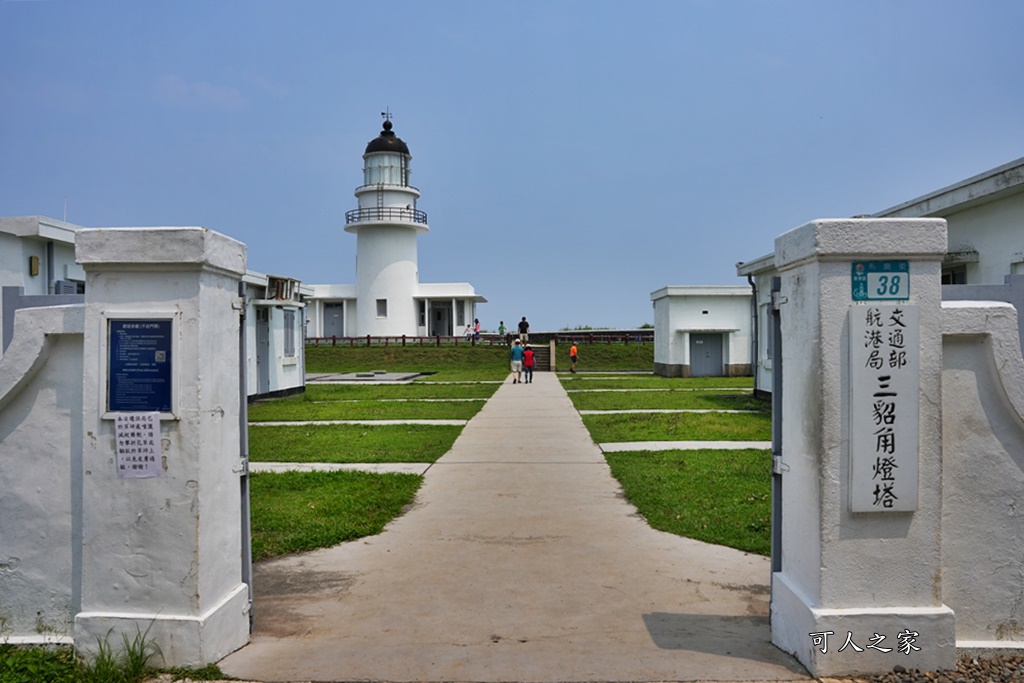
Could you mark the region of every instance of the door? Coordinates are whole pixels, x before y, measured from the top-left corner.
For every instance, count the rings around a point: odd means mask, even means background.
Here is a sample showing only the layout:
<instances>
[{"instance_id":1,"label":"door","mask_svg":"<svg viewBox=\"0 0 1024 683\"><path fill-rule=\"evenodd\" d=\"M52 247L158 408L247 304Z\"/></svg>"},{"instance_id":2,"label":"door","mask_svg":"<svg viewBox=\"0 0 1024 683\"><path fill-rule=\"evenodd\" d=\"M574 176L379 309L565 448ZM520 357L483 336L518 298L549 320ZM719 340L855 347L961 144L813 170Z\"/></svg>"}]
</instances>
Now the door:
<instances>
[{"instance_id":1,"label":"door","mask_svg":"<svg viewBox=\"0 0 1024 683\"><path fill-rule=\"evenodd\" d=\"M696 334L690 333L690 361L691 377L724 376L724 370L722 348L722 334Z\"/></svg>"},{"instance_id":2,"label":"door","mask_svg":"<svg viewBox=\"0 0 1024 683\"><path fill-rule=\"evenodd\" d=\"M344 303L325 303L324 308L324 321L323 336L328 338L345 336L344 320Z\"/></svg>"},{"instance_id":3,"label":"door","mask_svg":"<svg viewBox=\"0 0 1024 683\"><path fill-rule=\"evenodd\" d=\"M433 302L430 306L430 336L452 336L452 307L450 302Z\"/></svg>"},{"instance_id":4,"label":"door","mask_svg":"<svg viewBox=\"0 0 1024 683\"><path fill-rule=\"evenodd\" d=\"M256 311L256 351L257 373L257 394L261 395L269 392L270 382L270 345L269 322L269 309L260 307Z\"/></svg>"}]
</instances>

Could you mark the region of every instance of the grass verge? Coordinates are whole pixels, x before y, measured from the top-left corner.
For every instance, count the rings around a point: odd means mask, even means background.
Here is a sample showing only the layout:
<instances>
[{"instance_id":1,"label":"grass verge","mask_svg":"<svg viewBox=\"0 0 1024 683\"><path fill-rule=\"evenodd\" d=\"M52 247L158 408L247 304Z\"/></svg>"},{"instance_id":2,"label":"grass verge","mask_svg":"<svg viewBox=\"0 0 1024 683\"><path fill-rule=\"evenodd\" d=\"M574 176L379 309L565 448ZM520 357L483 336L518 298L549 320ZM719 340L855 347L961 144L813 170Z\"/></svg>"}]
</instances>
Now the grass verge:
<instances>
[{"instance_id":1,"label":"grass verge","mask_svg":"<svg viewBox=\"0 0 1024 683\"><path fill-rule=\"evenodd\" d=\"M598 443L644 441L769 441L771 437L771 413L753 414L691 413L674 414L654 413L599 415L583 415L582 419L594 441Z\"/></svg>"},{"instance_id":2,"label":"grass verge","mask_svg":"<svg viewBox=\"0 0 1024 683\"><path fill-rule=\"evenodd\" d=\"M569 395L576 410L668 409L748 410L761 412L770 410L770 404L749 394L732 394L726 393L668 390L670 391L573 393Z\"/></svg>"},{"instance_id":3,"label":"grass verge","mask_svg":"<svg viewBox=\"0 0 1024 683\"><path fill-rule=\"evenodd\" d=\"M579 361L576 369L581 372L602 371L652 370L654 363L654 343L596 343L590 344L586 342L586 335L581 335L578 341ZM571 343L559 343L556 349L556 368L560 371L567 371L571 365L569 351Z\"/></svg>"},{"instance_id":4,"label":"grass verge","mask_svg":"<svg viewBox=\"0 0 1024 683\"><path fill-rule=\"evenodd\" d=\"M670 533L763 555L770 555L771 479L771 451L750 449L735 451L707 450L685 451L652 451L604 454L614 475L623 487L626 496L653 528Z\"/></svg>"},{"instance_id":5,"label":"grass verge","mask_svg":"<svg viewBox=\"0 0 1024 683\"><path fill-rule=\"evenodd\" d=\"M664 389L695 390L725 388L753 388L753 377L666 378L654 375L628 374L617 377L601 376L588 377L584 374L568 374L559 372L559 378L567 391L605 389Z\"/></svg>"},{"instance_id":6,"label":"grass verge","mask_svg":"<svg viewBox=\"0 0 1024 683\"><path fill-rule=\"evenodd\" d=\"M486 383L429 384L423 383L362 385L364 384L327 384L311 383L306 385L305 392L287 399L312 402L325 401L375 400L386 399L437 399L490 398L501 384L495 383Z\"/></svg>"},{"instance_id":7,"label":"grass verge","mask_svg":"<svg viewBox=\"0 0 1024 683\"><path fill-rule=\"evenodd\" d=\"M428 379L436 381L503 380L509 373L508 348L501 346L459 344L440 346L376 346L362 347L332 346L305 347L306 372L315 373L333 373L366 372L381 369L396 372L428 372L437 373Z\"/></svg>"},{"instance_id":8,"label":"grass verge","mask_svg":"<svg viewBox=\"0 0 1024 683\"><path fill-rule=\"evenodd\" d=\"M483 406L485 401L454 402L387 402L376 400L337 401L317 402L298 400L294 397L250 406L248 414L249 422L274 421L354 420L439 419L471 419Z\"/></svg>"},{"instance_id":9,"label":"grass verge","mask_svg":"<svg viewBox=\"0 0 1024 683\"><path fill-rule=\"evenodd\" d=\"M257 561L280 555L326 547L378 533L412 501L423 477L406 474L379 474L346 471L342 472L280 473L257 473L250 476L252 541L252 560Z\"/></svg>"},{"instance_id":10,"label":"grass verge","mask_svg":"<svg viewBox=\"0 0 1024 683\"><path fill-rule=\"evenodd\" d=\"M286 426L249 426L250 459L255 462L385 463L406 462L434 462L449 450L463 427L436 425L388 425L374 426L352 425L290 425Z\"/></svg>"},{"instance_id":11,"label":"grass verge","mask_svg":"<svg viewBox=\"0 0 1024 683\"><path fill-rule=\"evenodd\" d=\"M162 656L160 648L148 638L148 630L144 632L138 630L132 639L126 634L121 634L122 646L117 652L109 642L109 637L98 642L96 652L89 658L78 657L72 648L65 646L43 646L21 647L10 645L0 645L0 683L139 683L157 671L152 665L155 659Z\"/></svg>"}]
</instances>

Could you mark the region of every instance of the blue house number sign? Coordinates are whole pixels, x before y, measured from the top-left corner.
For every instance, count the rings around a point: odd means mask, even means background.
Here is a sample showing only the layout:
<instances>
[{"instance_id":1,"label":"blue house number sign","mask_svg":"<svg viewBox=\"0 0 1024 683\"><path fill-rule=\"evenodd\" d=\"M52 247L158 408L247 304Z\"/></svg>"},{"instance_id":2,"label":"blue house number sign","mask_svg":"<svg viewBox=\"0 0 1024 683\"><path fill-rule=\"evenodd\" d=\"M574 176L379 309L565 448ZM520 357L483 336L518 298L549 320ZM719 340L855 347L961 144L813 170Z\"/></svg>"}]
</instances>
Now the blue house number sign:
<instances>
[{"instance_id":1,"label":"blue house number sign","mask_svg":"<svg viewBox=\"0 0 1024 683\"><path fill-rule=\"evenodd\" d=\"M141 320L109 320L108 404L108 411L148 411L171 412L172 390L172 319L145 319Z\"/></svg>"},{"instance_id":2,"label":"blue house number sign","mask_svg":"<svg viewBox=\"0 0 1024 683\"><path fill-rule=\"evenodd\" d=\"M852 263L851 277L852 283L852 300L857 301L902 300L909 299L910 289L909 260L895 260L893 261L861 261Z\"/></svg>"}]
</instances>

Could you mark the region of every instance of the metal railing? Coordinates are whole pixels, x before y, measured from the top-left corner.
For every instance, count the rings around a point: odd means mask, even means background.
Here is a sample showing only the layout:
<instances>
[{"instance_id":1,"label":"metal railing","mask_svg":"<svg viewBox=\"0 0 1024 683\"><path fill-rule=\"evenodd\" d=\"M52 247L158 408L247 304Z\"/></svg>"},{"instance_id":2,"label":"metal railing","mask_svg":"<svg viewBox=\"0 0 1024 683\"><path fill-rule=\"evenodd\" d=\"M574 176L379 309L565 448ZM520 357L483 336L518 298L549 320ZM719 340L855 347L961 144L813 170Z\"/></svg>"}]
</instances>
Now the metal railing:
<instances>
[{"instance_id":1,"label":"metal railing","mask_svg":"<svg viewBox=\"0 0 1024 683\"><path fill-rule=\"evenodd\" d=\"M405 346L419 346L466 345L470 346L503 344L504 340L499 335L493 334L482 334L477 337L457 336L412 336L406 335L388 336L328 337L306 337L306 344L312 346L388 346L392 345Z\"/></svg>"},{"instance_id":2,"label":"metal railing","mask_svg":"<svg viewBox=\"0 0 1024 683\"><path fill-rule=\"evenodd\" d=\"M418 209L395 207L368 207L347 211L345 215L346 225L354 223L367 222L410 222L420 224L427 224L427 213Z\"/></svg>"}]
</instances>

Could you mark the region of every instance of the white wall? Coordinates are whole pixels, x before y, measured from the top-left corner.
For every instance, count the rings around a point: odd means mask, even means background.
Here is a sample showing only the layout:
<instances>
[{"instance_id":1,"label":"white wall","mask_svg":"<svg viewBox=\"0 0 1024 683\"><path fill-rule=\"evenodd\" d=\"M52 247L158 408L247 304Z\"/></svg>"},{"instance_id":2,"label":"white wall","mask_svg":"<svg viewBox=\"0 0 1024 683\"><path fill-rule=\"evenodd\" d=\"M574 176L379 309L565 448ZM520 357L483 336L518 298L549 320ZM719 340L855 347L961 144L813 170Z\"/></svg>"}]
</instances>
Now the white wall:
<instances>
[{"instance_id":1,"label":"white wall","mask_svg":"<svg viewBox=\"0 0 1024 683\"><path fill-rule=\"evenodd\" d=\"M729 375L751 364L751 334L750 289L745 287L687 286L683 287L667 287L652 293L655 313L655 363L661 372L672 375L684 370L688 372L690 364L690 335L696 333L721 333L723 338L723 374Z\"/></svg>"},{"instance_id":2,"label":"white wall","mask_svg":"<svg viewBox=\"0 0 1024 683\"><path fill-rule=\"evenodd\" d=\"M415 335L418 323L416 304L414 297L418 281L417 250L417 233L414 229L392 225L382 226L366 225L359 228L357 243L358 255L356 281L356 296L361 305L356 313L357 323L353 336L388 336ZM380 299L387 299L387 317L378 317L376 302Z\"/></svg>"},{"instance_id":3,"label":"white wall","mask_svg":"<svg viewBox=\"0 0 1024 683\"><path fill-rule=\"evenodd\" d=\"M978 263L967 263L967 284L1002 284L1005 275L1020 272L1024 259L1024 192L951 214L947 219L949 228L949 251L958 251L966 248L978 251Z\"/></svg>"},{"instance_id":4,"label":"white wall","mask_svg":"<svg viewBox=\"0 0 1024 683\"><path fill-rule=\"evenodd\" d=\"M1020 524L1024 503L1024 366L1017 327L1017 311L1010 304L990 302L943 302L944 339L942 389L943 438L942 599L955 610L958 647L1024 647L1024 525Z\"/></svg>"},{"instance_id":5,"label":"white wall","mask_svg":"<svg viewBox=\"0 0 1024 683\"><path fill-rule=\"evenodd\" d=\"M75 579L81 569L81 555L76 549L81 540L81 517L75 493L81 486L83 309L82 305L21 310L17 314L16 335L0 363L0 492L0 616L1 630L10 642L35 643L51 640L70 642L73 619L80 602Z\"/></svg>"}]
</instances>

